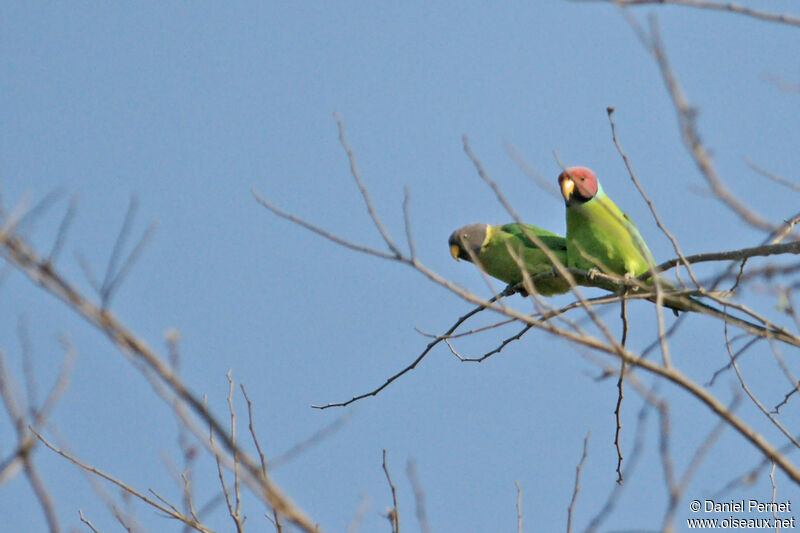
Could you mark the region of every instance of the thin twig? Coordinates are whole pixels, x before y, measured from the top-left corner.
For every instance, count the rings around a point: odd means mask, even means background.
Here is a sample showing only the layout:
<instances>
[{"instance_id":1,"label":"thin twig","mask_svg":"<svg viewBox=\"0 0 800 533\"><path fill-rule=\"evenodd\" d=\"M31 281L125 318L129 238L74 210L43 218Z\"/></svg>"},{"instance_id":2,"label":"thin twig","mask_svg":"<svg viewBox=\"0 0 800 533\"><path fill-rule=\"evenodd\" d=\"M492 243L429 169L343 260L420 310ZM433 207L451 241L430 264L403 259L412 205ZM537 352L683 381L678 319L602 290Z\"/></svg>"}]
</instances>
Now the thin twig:
<instances>
[{"instance_id":1,"label":"thin twig","mask_svg":"<svg viewBox=\"0 0 800 533\"><path fill-rule=\"evenodd\" d=\"M257 436L253 422L253 404L246 390L244 383L240 383L240 387L248 407L248 425L250 433L260 459L262 474L266 479L267 476L267 464L265 456Z\"/></svg>"},{"instance_id":2,"label":"thin twig","mask_svg":"<svg viewBox=\"0 0 800 533\"><path fill-rule=\"evenodd\" d=\"M679 481L670 492L670 496L662 526L662 531L673 531L672 524L674 520L674 516L682 495L685 491L703 460L726 427L724 421L719 420L712 429L693 455L689 463ZM735 410L738 405L739 399L737 394L729 406L730 411Z\"/></svg>"},{"instance_id":3,"label":"thin twig","mask_svg":"<svg viewBox=\"0 0 800 533\"><path fill-rule=\"evenodd\" d=\"M575 505L580 488L580 478L582 469L587 456L588 441L591 435L591 430L586 433L583 443L582 455L576 468L575 479L572 496L568 507L567 528L567 532L571 533L572 529L573 514Z\"/></svg>"},{"instance_id":4,"label":"thin twig","mask_svg":"<svg viewBox=\"0 0 800 533\"><path fill-rule=\"evenodd\" d=\"M424 492L416 468L416 464L413 460L409 460L407 464L407 474L413 490L415 501L417 519L420 529L424 533L430 533L430 527L428 523L425 502Z\"/></svg>"},{"instance_id":5,"label":"thin twig","mask_svg":"<svg viewBox=\"0 0 800 533\"><path fill-rule=\"evenodd\" d=\"M414 241L412 234L409 210L410 195L407 185L404 189L404 197L402 207L405 231L407 242L409 249L409 256L413 263L416 259L416 253Z\"/></svg>"},{"instance_id":6,"label":"thin twig","mask_svg":"<svg viewBox=\"0 0 800 533\"><path fill-rule=\"evenodd\" d=\"M773 255L792 254L800 254L800 241L778 244L768 244L735 250L715 252L707 252L690 255L684 258L686 262L694 264L695 263L728 260L740 260L752 257L764 257ZM668 270L684 262L679 258L675 258L664 262L656 266L656 272L662 272ZM643 275L638 279L646 279L647 275Z\"/></svg>"},{"instance_id":7,"label":"thin twig","mask_svg":"<svg viewBox=\"0 0 800 533\"><path fill-rule=\"evenodd\" d=\"M355 180L363 199L368 212L375 226L381 235L384 241L395 257L400 257L402 255L379 218L372 202L368 191L361 177L360 172L357 166L354 153L349 144L345 135L343 122L338 114L335 112L334 117L337 125L340 142L347 155L352 176Z\"/></svg>"},{"instance_id":8,"label":"thin twig","mask_svg":"<svg viewBox=\"0 0 800 533\"><path fill-rule=\"evenodd\" d=\"M217 454L217 462L225 500L228 508L229 514L234 522L238 533L243 533L244 529L244 524L241 513L240 473L239 472L240 466L238 454L234 450L233 457L234 489L234 498L232 503L224 482L221 463ZM229 369L226 375L229 384L227 399L230 418L230 432L231 440L235 445L237 442L237 430L236 413L233 400L234 382L232 378L232 371Z\"/></svg>"},{"instance_id":9,"label":"thin twig","mask_svg":"<svg viewBox=\"0 0 800 533\"><path fill-rule=\"evenodd\" d=\"M391 476L388 469L386 458L387 453L384 447L382 454L382 467L391 491L392 497L392 508L387 512L387 517L391 524L392 528L392 533L399 533L400 529L399 524L399 513L396 487L392 480Z\"/></svg>"},{"instance_id":10,"label":"thin twig","mask_svg":"<svg viewBox=\"0 0 800 533\"><path fill-rule=\"evenodd\" d=\"M650 35L648 47L659 67L677 113L680 127L684 142L700 171L718 198L743 220L754 227L771 232L775 227L736 197L726 186L723 181L718 175L712 161L711 155L702 142L696 128L696 120L697 112L688 102L670 66L655 18L651 16L650 23Z\"/></svg>"},{"instance_id":11,"label":"thin twig","mask_svg":"<svg viewBox=\"0 0 800 533\"><path fill-rule=\"evenodd\" d=\"M506 142L505 149L512 159L526 175L532 179L532 181L551 197L561 199L561 194L551 180L546 179L529 164L513 144Z\"/></svg>"},{"instance_id":12,"label":"thin twig","mask_svg":"<svg viewBox=\"0 0 800 533\"><path fill-rule=\"evenodd\" d=\"M43 444L56 453L83 469L110 482L131 495L132 495L171 517L176 519L198 530L198 531L211 533L211 529L178 511L174 506L165 505L151 498L107 473L80 460L68 452L55 446L32 427L29 428Z\"/></svg>"},{"instance_id":13,"label":"thin twig","mask_svg":"<svg viewBox=\"0 0 800 533\"><path fill-rule=\"evenodd\" d=\"M432 340L414 361L398 372L387 378L383 384L368 392L354 396L349 400L341 402L333 402L322 405L312 405L313 408L321 409L325 409L333 407L343 407L362 399L376 395L398 378L415 368L435 346L447 338L462 324L471 317L484 310L486 306L480 305L475 308L461 317L443 334ZM492 297L488 302L493 302L498 298Z\"/></svg>"},{"instance_id":14,"label":"thin twig","mask_svg":"<svg viewBox=\"0 0 800 533\"><path fill-rule=\"evenodd\" d=\"M84 516L83 512L80 508L79 511L79 516L81 521L85 524L91 529L93 533L100 533L98 529Z\"/></svg>"},{"instance_id":15,"label":"thin twig","mask_svg":"<svg viewBox=\"0 0 800 533\"><path fill-rule=\"evenodd\" d=\"M344 239L301 218L280 209L269 202L260 195L255 189L251 189L251 192L258 203L276 215L292 222L337 244L355 251L386 259L396 259L395 255L390 253L357 244L348 240Z\"/></svg>"},{"instance_id":16,"label":"thin twig","mask_svg":"<svg viewBox=\"0 0 800 533\"><path fill-rule=\"evenodd\" d=\"M628 478L631 477L638 463L638 460L644 448L646 423L648 416L652 409L650 402L645 402L638 413L633 446L624 470L624 477ZM602 524L602 522L611 516L622 491L628 485L621 485L615 482L603 506L592 519L586 529L589 532L595 532ZM650 395L655 394L651 391Z\"/></svg>"},{"instance_id":17,"label":"thin twig","mask_svg":"<svg viewBox=\"0 0 800 533\"><path fill-rule=\"evenodd\" d=\"M775 173L771 172L756 164L749 158L745 156L744 159L745 163L753 170L757 173L779 184L787 187L795 191L800 191L800 184L787 179Z\"/></svg>"},{"instance_id":18,"label":"thin twig","mask_svg":"<svg viewBox=\"0 0 800 533\"><path fill-rule=\"evenodd\" d=\"M623 481L622 467L623 456L620 439L622 427L621 412L621 408L624 396L624 381L627 368L625 359L622 359L617 383L618 397L614 413L616 422L615 435L614 442L617 454L617 464L616 468L617 476L617 483L622 485ZM626 309L626 301L623 294L621 302L621 310L620 314L622 322L621 346L626 346L628 330L628 323Z\"/></svg>"},{"instance_id":19,"label":"thin twig","mask_svg":"<svg viewBox=\"0 0 800 533\"><path fill-rule=\"evenodd\" d=\"M0 232L0 250L16 267L33 281L61 300L105 334L127 356L142 369L147 369L146 376L151 371L157 378L152 382L154 387L165 386L184 403L220 437L226 450L233 455L234 450L248 473L247 480L258 494L296 525L305 531L317 533L319 526L312 520L284 494L282 490L269 479L263 477L260 466L234 443L219 421L210 413L203 401L191 393L169 364L140 338L134 334L108 310L102 308L85 298L79 290L64 278L49 264L40 259L28 245L11 234Z\"/></svg>"},{"instance_id":20,"label":"thin twig","mask_svg":"<svg viewBox=\"0 0 800 533\"><path fill-rule=\"evenodd\" d=\"M366 513L370 505L370 501L368 497L363 497L354 514L346 530L346 533L357 533L360 528L361 524Z\"/></svg>"},{"instance_id":21,"label":"thin twig","mask_svg":"<svg viewBox=\"0 0 800 533\"><path fill-rule=\"evenodd\" d=\"M728 327L727 323L724 325L726 349L731 360L731 364L736 374L742 388L747 395L764 415L796 446L800 449L800 443L776 417L772 415L760 401L755 396L747 385L740 370L730 345L730 341L728 335Z\"/></svg>"},{"instance_id":22,"label":"thin twig","mask_svg":"<svg viewBox=\"0 0 800 533\"><path fill-rule=\"evenodd\" d=\"M70 200L67 210L59 225L56 237L50 252L47 257L46 262L54 264L66 240L66 237L70 226L75 216L76 208L76 200L74 195Z\"/></svg>"},{"instance_id":23,"label":"thin twig","mask_svg":"<svg viewBox=\"0 0 800 533\"><path fill-rule=\"evenodd\" d=\"M493 355L499 353L509 344L522 338L533 326L530 324L526 324L523 328L514 335L506 338L495 348L485 353L478 357L474 358L459 356L460 360L466 362L482 362ZM451 346L448 341L448 346Z\"/></svg>"},{"instance_id":24,"label":"thin twig","mask_svg":"<svg viewBox=\"0 0 800 533\"><path fill-rule=\"evenodd\" d=\"M687 262L674 235L667 229L660 217L652 201L646 193L638 180L627 155L623 149L617 136L615 122L613 118L614 108L608 107L607 112L612 134L612 139L619 153L622 158L631 179L638 191L648 206L655 221L658 227L671 243L675 252L680 260L685 266L689 274L695 285L699 287L699 284L691 268L690 263Z\"/></svg>"},{"instance_id":25,"label":"thin twig","mask_svg":"<svg viewBox=\"0 0 800 533\"><path fill-rule=\"evenodd\" d=\"M287 450L272 458L267 461L267 467L272 469L287 463L321 442L341 429L348 422L352 412L347 411L323 427L316 431L309 437L293 445Z\"/></svg>"},{"instance_id":26,"label":"thin twig","mask_svg":"<svg viewBox=\"0 0 800 533\"><path fill-rule=\"evenodd\" d=\"M705 0L572 0L577 2L598 1L602 1L624 7L629 6L656 4L662 5L667 4L679 5L688 7L728 12L747 16L765 21L800 26L800 18L796 17L792 15L773 13L755 9L732 2L728 3Z\"/></svg>"},{"instance_id":27,"label":"thin twig","mask_svg":"<svg viewBox=\"0 0 800 533\"><path fill-rule=\"evenodd\" d=\"M135 217L138 206L138 201L135 196L131 196L127 210L123 220L123 224L116 239L109 258L100 291L101 300L104 304L100 307L106 308L106 305L110 291L109 288L116 276L117 267L123 248L128 237Z\"/></svg>"}]
</instances>

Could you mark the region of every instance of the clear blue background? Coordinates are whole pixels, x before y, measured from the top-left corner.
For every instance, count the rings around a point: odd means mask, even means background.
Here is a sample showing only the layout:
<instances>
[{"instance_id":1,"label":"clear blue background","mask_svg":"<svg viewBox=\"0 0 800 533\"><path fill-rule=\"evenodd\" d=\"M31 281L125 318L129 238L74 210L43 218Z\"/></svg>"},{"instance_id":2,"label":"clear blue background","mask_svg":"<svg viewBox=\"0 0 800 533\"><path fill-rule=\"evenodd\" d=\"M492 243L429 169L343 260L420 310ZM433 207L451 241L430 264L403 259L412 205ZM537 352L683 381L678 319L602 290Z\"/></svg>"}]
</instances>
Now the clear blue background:
<instances>
[{"instance_id":1,"label":"clear blue background","mask_svg":"<svg viewBox=\"0 0 800 533\"><path fill-rule=\"evenodd\" d=\"M566 163L591 166L609 194L636 221L658 261L675 255L633 187L612 141L605 107L613 105L620 138L642 183L686 253L755 246L764 238L713 198L682 144L674 111L655 64L617 9L604 3L514 2L479 6L453 2L383 5L345 2L322 5L253 2L239 5L186 2L162 4L15 3L0 12L0 181L5 208L31 204L55 190L62 198L26 232L39 251L49 250L70 196L77 198L77 214L57 267L87 292L92 292L76 257L81 256L101 278L132 194L140 201L133 238L155 220L159 229L112 302L112 310L162 354L166 329L181 330L182 377L222 418L226 416L227 372L246 385L255 403L256 425L268 456L275 456L347 412L345 426L290 462L273 470L274 479L328 531L344 531L365 500L361 531L389 531L384 514L392 499L380 463L384 447L398 492L403 530L416 530L414 498L405 464L415 463L432 531L516 531L516 480L521 484L525 531L563 531L583 439L592 430L572 527L583 530L615 487L615 380L596 381L601 369L583 350L536 330L482 364L461 364L442 346L434 350L419 367L378 395L345 410L314 410L309 405L343 400L373 388L414 359L429 341L414 331L442 332L471 306L408 268L345 250L270 214L253 200L251 187L282 207L351 240L382 247L351 178L332 115L340 112L365 181L390 232L404 244L401 204L406 184L417 252L425 264L482 295L490 291L471 265L451 261L445 244L450 231L468 222L510 220L463 152L462 133L526 220L563 233L563 201L545 192L524 174L506 150L509 143L552 184L559 171L553 151ZM681 8L642 8L631 12L643 23L655 12L676 74L699 113L699 127L723 179L734 192L775 223L797 213L798 194L766 180L747 168L743 156L791 179L800 165L798 94L781 90L770 77L799 80L800 29L734 15ZM53 415L49 434L76 454L143 491L150 488L178 503L181 492L172 472L181 469L175 418L142 377L108 340L15 271L0 286L0 345L22 390L18 319L24 315L31 339L41 398L64 355L56 335L67 334L79 353L69 388ZM659 529L667 501L655 414L650 414L638 467L629 477L605 529ZM120 528L79 470L41 447L35 456L65 529L79 526L78 509L104 532ZM758 463L760 454L738 435L726 429L676 506L679 531L691 499L711 498L732 478ZM703 384L727 360L720 323L691 316L671 345L675 365ZM680 473L716 421L707 408L665 383L660 389L671 403L672 449ZM0 515L7 531L41 531L45 523L23 475L0 487ZM763 342L741 364L757 395L771 408L791 389ZM632 303L630 347L641 350L653 337L656 323L649 303ZM213 462L202 460L194 477L197 502L203 504L219 491ZM623 450L630 456L641 399L630 389L623 405ZM510 327L457 343L462 352L477 356L517 330ZM719 499L771 499L771 486L765 474L755 484L722 494ZM738 297L779 320L773 295L764 284L761 291L746 289ZM137 501L129 507L146 530L176 527ZM746 401L739 413L773 441L781 442L774 427ZM262 505L249 497L245 504L250 530L270 530ZM739 385L729 372L711 388L727 403ZM222 504L203 519L220 531L233 528ZM0 456L14 449L14 428L0 421ZM797 8L787 0L751 4L778 13ZM778 473L778 501L800 493ZM796 399L784 410L787 427L797 428ZM615 307L605 314L615 332L620 328ZM239 421L245 418L245 404L237 397ZM798 350L782 349L791 364Z\"/></svg>"}]
</instances>

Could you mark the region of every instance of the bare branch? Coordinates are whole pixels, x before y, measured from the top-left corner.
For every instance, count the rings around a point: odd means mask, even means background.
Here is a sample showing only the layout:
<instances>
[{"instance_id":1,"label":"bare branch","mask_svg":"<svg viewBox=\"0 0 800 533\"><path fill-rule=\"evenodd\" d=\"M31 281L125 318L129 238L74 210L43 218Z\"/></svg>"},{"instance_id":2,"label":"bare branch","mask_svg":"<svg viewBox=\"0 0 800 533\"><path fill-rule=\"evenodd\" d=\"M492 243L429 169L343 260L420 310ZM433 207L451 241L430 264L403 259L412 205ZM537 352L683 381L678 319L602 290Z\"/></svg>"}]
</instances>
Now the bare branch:
<instances>
[{"instance_id":1,"label":"bare branch","mask_svg":"<svg viewBox=\"0 0 800 533\"><path fill-rule=\"evenodd\" d=\"M267 462L254 428L253 419L253 404L246 390L244 383L240 383L240 387L248 407L248 421L249 419L248 427L259 457L261 466L262 475L266 478L267 476Z\"/></svg>"},{"instance_id":2,"label":"bare branch","mask_svg":"<svg viewBox=\"0 0 800 533\"><path fill-rule=\"evenodd\" d=\"M135 196L132 196L129 203L120 231L116 240L107 264L106 272L100 290L101 300L103 304L101 307L105 308L110 291L109 288L111 286L116 275L117 267L123 248L128 237L138 208L138 202Z\"/></svg>"},{"instance_id":3,"label":"bare branch","mask_svg":"<svg viewBox=\"0 0 800 533\"><path fill-rule=\"evenodd\" d=\"M726 427L724 421L720 420L714 427L693 455L684 473L675 487L670 492L670 497L662 527L662 531L669 531L673 529L672 524L681 496L685 491L703 460ZM729 407L731 411L735 410L738 404L739 397L737 395Z\"/></svg>"},{"instance_id":4,"label":"bare branch","mask_svg":"<svg viewBox=\"0 0 800 533\"><path fill-rule=\"evenodd\" d=\"M512 159L529 178L538 186L550 196L554 198L561 199L560 193L551 180L546 179L529 164L513 144L506 142L505 149Z\"/></svg>"},{"instance_id":5,"label":"bare branch","mask_svg":"<svg viewBox=\"0 0 800 533\"><path fill-rule=\"evenodd\" d=\"M478 357L467 357L457 352L450 342L451 339L468 334L470 334L475 331L464 333L457 335L451 335L444 339L445 342L450 350L457 358L463 362L481 362L494 355L501 352L505 347L507 345L522 338L523 335L533 327L532 325L528 324L515 334L505 339L495 348L485 353ZM492 328L508 323L508 321L501 322L487 326Z\"/></svg>"},{"instance_id":6,"label":"bare branch","mask_svg":"<svg viewBox=\"0 0 800 533\"><path fill-rule=\"evenodd\" d=\"M25 315L20 315L17 322L17 335L21 346L23 374L25 383L26 399L27 407L26 411L33 414L37 409L37 402L36 379L33 362L33 352L28 327L27 319Z\"/></svg>"},{"instance_id":7,"label":"bare branch","mask_svg":"<svg viewBox=\"0 0 800 533\"><path fill-rule=\"evenodd\" d=\"M732 260L740 260L752 257L764 257L773 255L790 254L800 254L800 241L778 244L768 244L734 250L715 252L707 252L686 256L685 261L689 263L696 263L713 261ZM664 262L656 266L656 272L662 272L668 270L682 263L681 258L675 258ZM648 275L644 274L638 279L646 279Z\"/></svg>"},{"instance_id":8,"label":"bare branch","mask_svg":"<svg viewBox=\"0 0 800 533\"><path fill-rule=\"evenodd\" d=\"M351 173L360 191L369 214L375 226L381 235L384 241L395 257L401 257L401 253L392 240L388 232L383 225L373 205L367 189L361 177L360 172L356 164L355 156L345 137L344 126L339 114L333 114L337 125L340 141L347 155L350 166Z\"/></svg>"},{"instance_id":9,"label":"bare branch","mask_svg":"<svg viewBox=\"0 0 800 533\"><path fill-rule=\"evenodd\" d=\"M617 476L617 483L622 485L623 479L622 468L623 456L620 437L622 428L621 413L621 408L624 395L624 387L623 387L626 371L626 363L625 359L621 359L619 374L617 383L618 397L614 413L616 422L615 435L614 442L617 454L617 464L616 468ZM621 346L626 346L628 330L628 323L626 311L626 301L623 294L621 301L621 310L620 314L623 328L621 338Z\"/></svg>"},{"instance_id":10,"label":"bare branch","mask_svg":"<svg viewBox=\"0 0 800 533\"><path fill-rule=\"evenodd\" d=\"M107 307L114 293L124 280L136 261L142 253L146 244L154 234L158 224L154 222L150 224L123 263L119 270L107 284L104 283L105 287L103 294L104 299L104 303L103 307Z\"/></svg>"},{"instance_id":11,"label":"bare branch","mask_svg":"<svg viewBox=\"0 0 800 533\"><path fill-rule=\"evenodd\" d=\"M427 518L424 493L416 468L416 464L413 460L409 460L407 464L407 474L413 490L415 500L417 521L419 522L420 530L424 533L431 533Z\"/></svg>"},{"instance_id":12,"label":"bare branch","mask_svg":"<svg viewBox=\"0 0 800 533\"><path fill-rule=\"evenodd\" d=\"M648 206L655 221L658 227L670 241L676 254L686 268L695 285L700 286L692 270L690 265L686 260L682 252L674 235L666 228L657 212L653 203L647 195L638 180L627 155L624 151L618 139L616 132L616 126L613 118L614 108L608 107L607 112L612 134L613 141L627 169L633 183Z\"/></svg>"},{"instance_id":13,"label":"bare branch","mask_svg":"<svg viewBox=\"0 0 800 533\"><path fill-rule=\"evenodd\" d=\"M26 456L24 462L26 474L30 483L39 502L51 533L58 533L60 528L53 500L40 476L39 477L38 471L30 457Z\"/></svg>"},{"instance_id":14,"label":"bare branch","mask_svg":"<svg viewBox=\"0 0 800 533\"><path fill-rule=\"evenodd\" d=\"M239 457L234 449L233 458L234 488L233 502L231 500L225 483L220 456L216 454L219 476L229 513L235 524L238 533L243 533L244 529L243 527L244 523L242 518L241 509L240 478L239 473ZM229 385L227 398L230 417L230 433L231 441L236 445L237 433L236 413L235 411L233 398L234 384L232 377L232 371L229 369L226 375Z\"/></svg>"},{"instance_id":15,"label":"bare branch","mask_svg":"<svg viewBox=\"0 0 800 533\"><path fill-rule=\"evenodd\" d=\"M386 460L386 450L384 447L382 454L382 467L391 491L392 497L392 508L388 509L387 517L391 524L392 529L392 533L399 533L400 529L399 524L399 512L397 498L396 487L392 480L391 476L389 472Z\"/></svg>"},{"instance_id":16,"label":"bare branch","mask_svg":"<svg viewBox=\"0 0 800 533\"><path fill-rule=\"evenodd\" d=\"M409 201L410 197L407 185L404 189L403 212L404 224L408 247L409 247L409 255L412 262L416 261L416 255L415 246L411 230L411 227L409 211Z\"/></svg>"},{"instance_id":17,"label":"bare branch","mask_svg":"<svg viewBox=\"0 0 800 533\"><path fill-rule=\"evenodd\" d=\"M312 224L275 206L263 198L255 189L251 189L251 193L260 204L278 216L303 227L335 243L358 252L364 253L386 259L396 259L396 255L375 249L360 245L342 238L330 232Z\"/></svg>"},{"instance_id":18,"label":"bare branch","mask_svg":"<svg viewBox=\"0 0 800 533\"><path fill-rule=\"evenodd\" d=\"M646 423L648 415L652 409L651 403L645 402L639 411L637 417L637 423L635 431L634 444L625 468L624 473L624 478L630 478L638 463L638 460L644 448L644 442ZM592 519L586 529L586 531L593 532L597 530L605 519L611 516L617 501L622 491L626 485L622 485L615 483L604 505Z\"/></svg>"},{"instance_id":19,"label":"bare branch","mask_svg":"<svg viewBox=\"0 0 800 533\"><path fill-rule=\"evenodd\" d=\"M661 71L666 86L671 96L677 112L683 139L701 173L705 177L713 192L743 220L754 227L771 232L775 227L733 195L718 175L712 161L710 154L701 141L696 128L696 120L697 112L688 102L670 66L655 19L651 18L649 48L655 59Z\"/></svg>"},{"instance_id":20,"label":"bare branch","mask_svg":"<svg viewBox=\"0 0 800 533\"><path fill-rule=\"evenodd\" d=\"M85 524L91 529L93 533L100 533L98 529L84 516L83 511L79 509L79 516L81 521Z\"/></svg>"},{"instance_id":21,"label":"bare branch","mask_svg":"<svg viewBox=\"0 0 800 533\"><path fill-rule=\"evenodd\" d=\"M267 462L267 467L271 469L287 463L338 431L348 422L352 413L348 411L338 417L328 424L316 431L309 437L295 444L290 448Z\"/></svg>"},{"instance_id":22,"label":"bare branch","mask_svg":"<svg viewBox=\"0 0 800 533\"><path fill-rule=\"evenodd\" d=\"M594 1L602 1L624 7L630 6L654 4L671 4L710 10L723 11L747 16L765 21L800 26L800 18L787 14L780 14L763 11L755 9L732 2L728 3L711 1L712 0L572 0L581 2Z\"/></svg>"},{"instance_id":23,"label":"bare branch","mask_svg":"<svg viewBox=\"0 0 800 533\"><path fill-rule=\"evenodd\" d=\"M468 319L486 308L484 305L480 305L461 317L443 334L439 336L429 343L420 355L410 364L398 372L389 377L382 385L368 392L353 397L348 401L330 403L323 405L312 405L313 408L322 409L326 409L332 407L343 407L362 399L376 395L398 378L415 368L430 351L438 344L449 337L458 327ZM498 298L494 297L489 300L490 304Z\"/></svg>"},{"instance_id":24,"label":"bare branch","mask_svg":"<svg viewBox=\"0 0 800 533\"><path fill-rule=\"evenodd\" d=\"M800 449L800 441L796 440L794 437L765 407L755 396L747 385L740 370L733 352L731 348L727 330L727 324L725 324L725 332L726 348L731 361L731 365L735 371L742 388L747 395L764 415L796 446Z\"/></svg>"},{"instance_id":25,"label":"bare branch","mask_svg":"<svg viewBox=\"0 0 800 533\"><path fill-rule=\"evenodd\" d=\"M104 472L78 459L64 450L57 447L46 439L31 426L30 429L43 444L53 451L81 468L110 482L126 492L141 500L171 517L181 521L199 531L206 533L211 533L211 530L202 524L176 510L173 506L168 506L143 494L127 484Z\"/></svg>"},{"instance_id":26,"label":"bare branch","mask_svg":"<svg viewBox=\"0 0 800 533\"><path fill-rule=\"evenodd\" d=\"M70 200L66 213L62 219L57 232L57 235L52 248L46 260L49 263L55 263L65 241L70 226L75 216L76 208L76 200L74 195Z\"/></svg>"},{"instance_id":27,"label":"bare branch","mask_svg":"<svg viewBox=\"0 0 800 533\"><path fill-rule=\"evenodd\" d=\"M370 501L368 497L364 497L357 508L352 519L348 525L345 533L357 533L360 527L362 521L370 505Z\"/></svg>"},{"instance_id":28,"label":"bare branch","mask_svg":"<svg viewBox=\"0 0 800 533\"><path fill-rule=\"evenodd\" d=\"M571 500L568 507L567 528L567 532L571 533L572 529L573 514L574 508L580 488L580 477L583 466L587 456L588 441L591 435L591 429L586 435L583 442L583 449L581 458L576 468L575 479Z\"/></svg>"},{"instance_id":29,"label":"bare branch","mask_svg":"<svg viewBox=\"0 0 800 533\"><path fill-rule=\"evenodd\" d=\"M794 182L767 170L753 162L750 158L744 157L745 163L753 170L757 173L777 183L787 187L795 191L800 191L800 184Z\"/></svg>"},{"instance_id":30,"label":"bare branch","mask_svg":"<svg viewBox=\"0 0 800 533\"><path fill-rule=\"evenodd\" d=\"M248 473L248 480L260 496L304 531L319 532L318 526L299 508L268 478L264 477L258 464L247 454L241 450L207 408L204 403L189 391L170 365L141 339L135 335L110 312L87 300L78 289L58 274L51 265L38 258L34 251L25 243L11 234L0 232L0 250L14 265L34 282L61 300L101 331L133 361L154 373L161 384L165 385L220 437L226 449L233 455L237 455Z\"/></svg>"}]
</instances>

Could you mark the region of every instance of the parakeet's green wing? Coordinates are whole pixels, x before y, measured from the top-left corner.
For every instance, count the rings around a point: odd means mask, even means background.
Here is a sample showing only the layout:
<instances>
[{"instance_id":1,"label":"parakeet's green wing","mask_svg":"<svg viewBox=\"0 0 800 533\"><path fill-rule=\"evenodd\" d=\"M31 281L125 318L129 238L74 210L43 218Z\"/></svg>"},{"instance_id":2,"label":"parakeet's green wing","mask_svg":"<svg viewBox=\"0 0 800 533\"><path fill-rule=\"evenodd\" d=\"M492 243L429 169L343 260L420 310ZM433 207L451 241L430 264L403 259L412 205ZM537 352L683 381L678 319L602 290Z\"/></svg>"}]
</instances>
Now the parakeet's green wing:
<instances>
[{"instance_id":1,"label":"parakeet's green wing","mask_svg":"<svg viewBox=\"0 0 800 533\"><path fill-rule=\"evenodd\" d=\"M534 235L546 246L553 252L566 252L566 241L564 237L555 233L531 224L521 223L523 224L513 223L500 226L500 230L513 236L521 240L527 246L534 248L539 247L531 241L528 235Z\"/></svg>"},{"instance_id":2,"label":"parakeet's green wing","mask_svg":"<svg viewBox=\"0 0 800 533\"><path fill-rule=\"evenodd\" d=\"M516 284L523 280L523 275L514 254L521 260L530 276L552 270L552 265L546 254L527 237L519 224L513 223L500 226L489 226L487 238L478 257L484 270L490 275L510 284ZM563 264L566 264L566 242L563 237L537 226L525 224L525 231L539 238ZM537 292L546 296L565 293L570 289L568 283L560 277L548 280L543 280L535 284Z\"/></svg>"}]
</instances>

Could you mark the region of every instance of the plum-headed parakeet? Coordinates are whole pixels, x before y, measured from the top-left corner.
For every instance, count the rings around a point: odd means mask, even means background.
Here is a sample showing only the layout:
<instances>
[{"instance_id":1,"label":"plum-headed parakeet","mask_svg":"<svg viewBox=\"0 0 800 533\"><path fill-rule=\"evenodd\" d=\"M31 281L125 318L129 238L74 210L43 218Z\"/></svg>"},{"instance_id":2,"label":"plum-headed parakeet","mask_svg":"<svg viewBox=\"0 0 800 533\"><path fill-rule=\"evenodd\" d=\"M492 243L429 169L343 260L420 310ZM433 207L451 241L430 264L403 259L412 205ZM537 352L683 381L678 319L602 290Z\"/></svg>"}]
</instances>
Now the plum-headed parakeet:
<instances>
[{"instance_id":1,"label":"plum-headed parakeet","mask_svg":"<svg viewBox=\"0 0 800 533\"><path fill-rule=\"evenodd\" d=\"M653 261L652 256L634 223L605 193L593 171L585 167L576 166L568 168L559 175L558 180L566 205L567 243L567 265L574 268L589 269L595 267L603 271L623 275L628 274L637 276L647 271Z\"/></svg>"},{"instance_id":2,"label":"plum-headed parakeet","mask_svg":"<svg viewBox=\"0 0 800 533\"><path fill-rule=\"evenodd\" d=\"M493 226L483 223L474 223L458 229L452 233L449 239L450 252L454 259L464 259L471 262L477 261L477 265L489 275L512 285L522 281L523 277L519 264L509 249L520 259L530 276L549 271L554 267L545 253L524 234L526 232L537 237L554 255L565 266L567 261L567 246L564 237L533 225L513 223ZM569 284L559 276L535 282L535 287L538 293L545 296L566 293L569 289Z\"/></svg>"},{"instance_id":3,"label":"plum-headed parakeet","mask_svg":"<svg viewBox=\"0 0 800 533\"><path fill-rule=\"evenodd\" d=\"M605 193L593 171L585 167L576 166L565 169L559 176L558 180L566 205L567 236L567 266L584 269L598 268L603 271L621 275L637 276L646 272L654 262L653 257L634 223ZM680 298L665 298L664 304L675 312L687 309L691 306ZM671 285L662 282L662 288L672 289Z\"/></svg>"}]
</instances>

